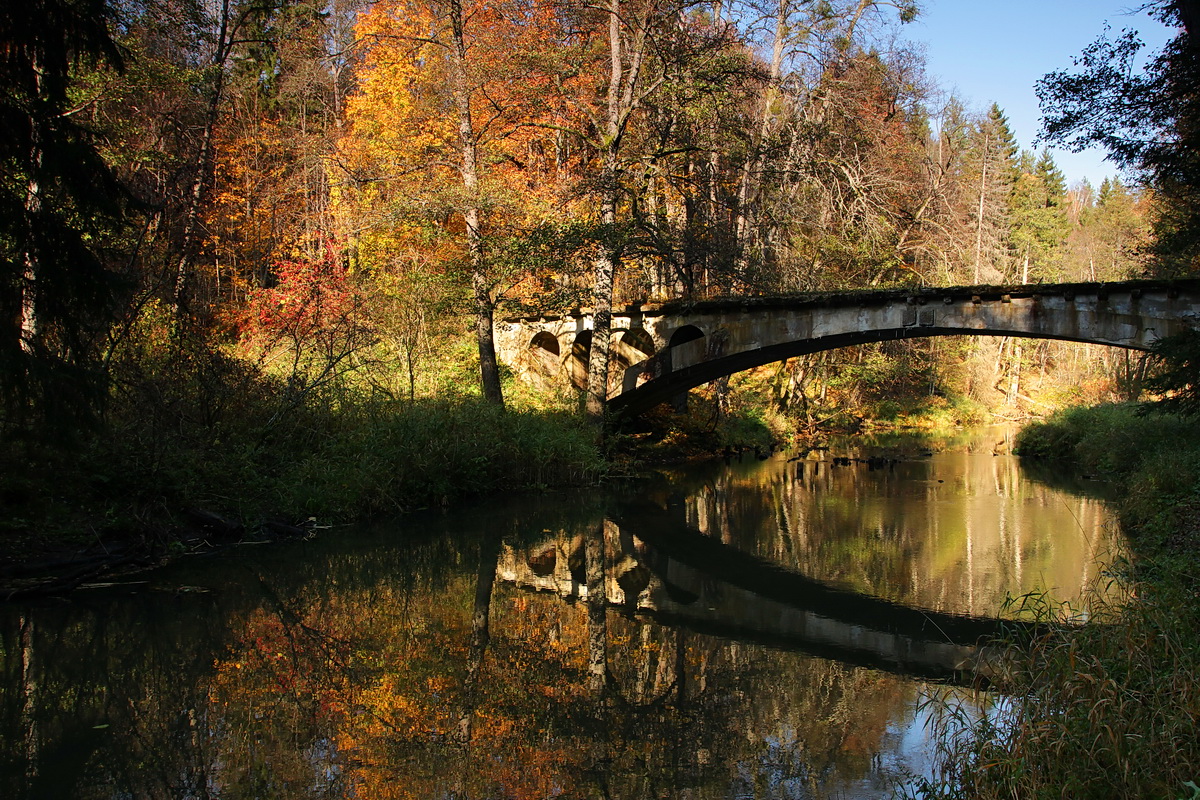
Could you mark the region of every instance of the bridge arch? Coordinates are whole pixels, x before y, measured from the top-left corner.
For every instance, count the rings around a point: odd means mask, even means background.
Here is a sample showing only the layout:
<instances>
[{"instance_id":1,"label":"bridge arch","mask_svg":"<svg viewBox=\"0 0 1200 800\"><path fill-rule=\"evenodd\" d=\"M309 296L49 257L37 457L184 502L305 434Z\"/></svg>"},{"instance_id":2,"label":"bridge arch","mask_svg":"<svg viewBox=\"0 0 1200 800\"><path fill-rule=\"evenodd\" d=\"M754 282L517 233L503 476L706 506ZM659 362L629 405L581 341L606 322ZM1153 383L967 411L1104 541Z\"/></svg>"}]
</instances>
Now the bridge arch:
<instances>
[{"instance_id":1,"label":"bridge arch","mask_svg":"<svg viewBox=\"0 0 1200 800\"><path fill-rule=\"evenodd\" d=\"M915 329L887 329L855 331L816 338L783 342L725 356L719 356L694 363L675 363L653 364L651 359L633 365L627 369L622 381L624 391L610 398L610 411L623 415L639 413L663 402L671 402L678 407L682 406L681 396L689 390L726 376L797 356L858 345L905 339L964 335L1053 339L1145 350L1147 347L1098 341L1093 338L1061 336L1006 330L940 329L930 327ZM656 372L656 377L645 377Z\"/></svg>"},{"instance_id":2,"label":"bridge arch","mask_svg":"<svg viewBox=\"0 0 1200 800\"><path fill-rule=\"evenodd\" d=\"M547 331L539 331L532 337L528 348L534 368L543 375L551 376L557 373L561 364L561 348L557 337Z\"/></svg>"},{"instance_id":3,"label":"bridge arch","mask_svg":"<svg viewBox=\"0 0 1200 800\"><path fill-rule=\"evenodd\" d=\"M635 351L646 357L653 356L656 350L652 336L643 328L632 328L622 332L619 338L620 343L627 348Z\"/></svg>"}]
</instances>

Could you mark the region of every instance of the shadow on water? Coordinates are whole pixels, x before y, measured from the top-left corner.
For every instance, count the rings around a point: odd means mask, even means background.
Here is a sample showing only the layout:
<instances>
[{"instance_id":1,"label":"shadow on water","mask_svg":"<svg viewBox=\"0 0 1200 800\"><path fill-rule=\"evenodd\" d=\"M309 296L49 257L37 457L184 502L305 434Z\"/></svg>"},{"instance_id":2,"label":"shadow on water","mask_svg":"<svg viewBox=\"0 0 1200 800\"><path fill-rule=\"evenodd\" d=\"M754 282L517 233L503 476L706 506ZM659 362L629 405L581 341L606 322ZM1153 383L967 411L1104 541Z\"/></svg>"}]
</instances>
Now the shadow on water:
<instances>
[{"instance_id":1,"label":"shadow on water","mask_svg":"<svg viewBox=\"0 0 1200 800\"><path fill-rule=\"evenodd\" d=\"M1047 460L1022 459L1021 463L1022 471L1028 479L1067 495L1086 497L1107 502L1116 499L1120 493L1120 486L1094 475L1082 475L1062 464Z\"/></svg>"},{"instance_id":2,"label":"shadow on water","mask_svg":"<svg viewBox=\"0 0 1200 800\"><path fill-rule=\"evenodd\" d=\"M0 607L0 795L11 798L222 797L298 798L671 796L876 797L926 764L914 674L943 681L965 681L975 641L997 624L981 612L1012 578L1062 580L1053 566L1095 548L1094 538L1038 539L1028 520L1070 503L1070 513L1092 525L1091 501L1059 498L1021 481L1011 461L947 455L882 470L772 459L645 479L620 489L510 498L472 509L414 514L390 525L328 532L314 541L244 547L159 570L135 585L91 589L62 602ZM997 528L994 502L978 495L985 488L1008 499Z\"/></svg>"}]
</instances>

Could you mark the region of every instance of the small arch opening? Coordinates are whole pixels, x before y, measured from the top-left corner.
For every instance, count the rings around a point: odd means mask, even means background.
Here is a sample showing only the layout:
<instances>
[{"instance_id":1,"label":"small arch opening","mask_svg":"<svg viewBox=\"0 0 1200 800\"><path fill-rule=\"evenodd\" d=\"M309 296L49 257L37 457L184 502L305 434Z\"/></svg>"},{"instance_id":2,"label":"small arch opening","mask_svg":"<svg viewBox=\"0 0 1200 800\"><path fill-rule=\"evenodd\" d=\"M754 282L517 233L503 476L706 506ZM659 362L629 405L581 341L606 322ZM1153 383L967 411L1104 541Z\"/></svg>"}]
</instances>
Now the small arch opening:
<instances>
[{"instance_id":1,"label":"small arch opening","mask_svg":"<svg viewBox=\"0 0 1200 800\"><path fill-rule=\"evenodd\" d=\"M623 330L615 341L610 362L610 391L620 391L623 385L625 371L632 366L646 360L655 354L654 340L644 328ZM647 376L643 375L639 378L643 383Z\"/></svg>"},{"instance_id":2,"label":"small arch opening","mask_svg":"<svg viewBox=\"0 0 1200 800\"><path fill-rule=\"evenodd\" d=\"M548 331L541 331L534 336L530 344L530 350L540 349L549 353L556 357L560 355L560 346L556 337Z\"/></svg>"},{"instance_id":3,"label":"small arch opening","mask_svg":"<svg viewBox=\"0 0 1200 800\"><path fill-rule=\"evenodd\" d=\"M620 338L620 342L627 347L642 354L646 357L654 356L655 349L652 337L645 329L638 328L625 331Z\"/></svg>"},{"instance_id":4,"label":"small arch opening","mask_svg":"<svg viewBox=\"0 0 1200 800\"><path fill-rule=\"evenodd\" d=\"M684 325L677 329L673 332L668 343L668 347L675 347L694 340L702 338L705 336L704 332L699 328L693 325Z\"/></svg>"},{"instance_id":5,"label":"small arch opening","mask_svg":"<svg viewBox=\"0 0 1200 800\"><path fill-rule=\"evenodd\" d=\"M612 366L614 370L621 371L654 355L655 350L653 341L649 334L643 329L635 329L621 332L615 343L612 352Z\"/></svg>"},{"instance_id":6,"label":"small arch opening","mask_svg":"<svg viewBox=\"0 0 1200 800\"><path fill-rule=\"evenodd\" d=\"M532 339L529 346L532 364L536 370L547 376L555 374L559 366L560 358L560 345L558 339L548 331L539 331Z\"/></svg>"}]
</instances>

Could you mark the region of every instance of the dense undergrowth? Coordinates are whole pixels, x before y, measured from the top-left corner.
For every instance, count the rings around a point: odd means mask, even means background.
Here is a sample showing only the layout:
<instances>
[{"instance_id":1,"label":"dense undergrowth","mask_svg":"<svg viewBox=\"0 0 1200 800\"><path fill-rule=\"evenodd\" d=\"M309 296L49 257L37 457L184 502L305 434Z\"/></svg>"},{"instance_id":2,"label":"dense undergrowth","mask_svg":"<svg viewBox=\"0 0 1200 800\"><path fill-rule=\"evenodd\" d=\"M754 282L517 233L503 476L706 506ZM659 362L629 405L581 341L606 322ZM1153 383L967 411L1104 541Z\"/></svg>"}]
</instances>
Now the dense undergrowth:
<instances>
[{"instance_id":1,"label":"dense undergrowth","mask_svg":"<svg viewBox=\"0 0 1200 800\"><path fill-rule=\"evenodd\" d=\"M169 548L202 511L252 532L265 521L328 524L434 506L505 490L594 483L607 469L593 431L568 403L526 402L519 397L505 410L478 399L469 380L458 381L467 390L413 398L382 391L360 373L325 381L303 378L282 379L243 360L198 347L195 352L158 361L142 357L116 369L105 417L96 428L65 441L43 437L7 438L0 456L0 499L6 512L0 522L0 556L9 561L28 559L44 552L116 541Z\"/></svg>"},{"instance_id":2,"label":"dense undergrowth","mask_svg":"<svg viewBox=\"0 0 1200 800\"><path fill-rule=\"evenodd\" d=\"M1121 605L1098 606L1090 626L1053 626L1032 642L1015 642L1008 648L1013 670L1006 693L1015 699L985 719L966 722L952 715L938 731L943 772L939 783L921 786L920 796L936 798L1194 798L1200 794L1200 626L1200 575L1195 558L1200 541L1200 430L1195 421L1158 413L1146 414L1132 404L1071 409L1023 430L1017 443L1021 456L1054 461L1060 470L1100 474L1125 488L1116 506L1131 543L1132 560L1114 571L1111 580L1123 582L1126 599ZM1047 609L1043 616L1062 615Z\"/></svg>"}]
</instances>

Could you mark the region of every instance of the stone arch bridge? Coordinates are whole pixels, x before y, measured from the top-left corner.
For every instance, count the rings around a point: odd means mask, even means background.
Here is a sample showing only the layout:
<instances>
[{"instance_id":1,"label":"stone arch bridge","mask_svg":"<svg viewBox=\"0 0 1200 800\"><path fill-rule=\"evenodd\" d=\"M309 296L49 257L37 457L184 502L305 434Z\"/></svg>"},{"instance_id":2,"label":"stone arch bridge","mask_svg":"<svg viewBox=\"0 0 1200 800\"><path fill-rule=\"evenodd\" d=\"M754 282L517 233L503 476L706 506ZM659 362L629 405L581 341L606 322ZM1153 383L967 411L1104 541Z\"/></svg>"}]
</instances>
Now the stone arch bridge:
<instances>
[{"instance_id":1,"label":"stone arch bridge","mask_svg":"<svg viewBox=\"0 0 1200 800\"><path fill-rule=\"evenodd\" d=\"M949 335L984 335L1056 339L1146 350L1158 339L1200 325L1200 280L934 288L738 298L633 305L613 311L609 408L616 414L638 413L702 384L736 372L799 355L870 342ZM526 379L543 382L566 381L585 387L593 321L590 312L579 311L573 314L506 319L497 326L498 356Z\"/></svg>"}]
</instances>

